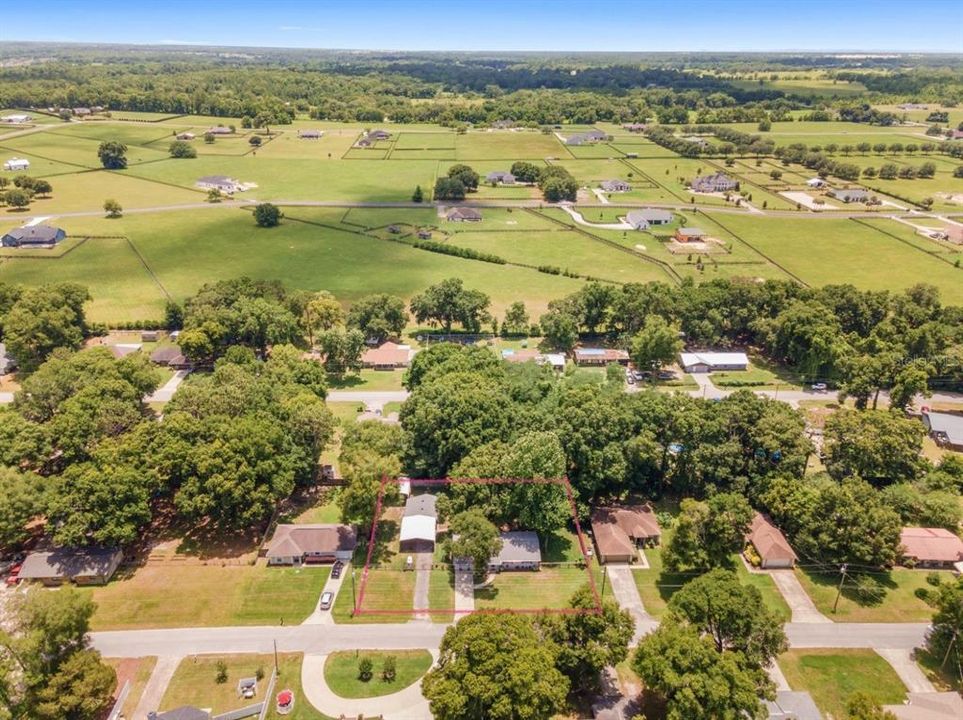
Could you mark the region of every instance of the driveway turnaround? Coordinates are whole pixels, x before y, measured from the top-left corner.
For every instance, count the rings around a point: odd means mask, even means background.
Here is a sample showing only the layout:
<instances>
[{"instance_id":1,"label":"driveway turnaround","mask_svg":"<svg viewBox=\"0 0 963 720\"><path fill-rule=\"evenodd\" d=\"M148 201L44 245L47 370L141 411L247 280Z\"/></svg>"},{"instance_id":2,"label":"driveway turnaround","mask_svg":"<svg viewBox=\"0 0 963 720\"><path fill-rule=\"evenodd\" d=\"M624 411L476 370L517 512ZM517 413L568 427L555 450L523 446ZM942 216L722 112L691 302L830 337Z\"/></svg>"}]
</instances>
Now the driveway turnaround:
<instances>
[{"instance_id":1,"label":"driveway turnaround","mask_svg":"<svg viewBox=\"0 0 963 720\"><path fill-rule=\"evenodd\" d=\"M328 655L305 655L302 666L302 687L308 702L325 715L332 717L380 717L386 720L431 720L432 716L427 702L423 697L421 691L421 679L397 693L366 699L346 699L335 694L326 683L324 676L324 665ZM432 651L433 660L437 661L438 655L437 651Z\"/></svg>"},{"instance_id":2,"label":"driveway turnaround","mask_svg":"<svg viewBox=\"0 0 963 720\"><path fill-rule=\"evenodd\" d=\"M792 569L768 571L768 573L776 585L779 591L792 611L792 623L832 623L831 619L822 614L816 607L800 583Z\"/></svg>"}]
</instances>

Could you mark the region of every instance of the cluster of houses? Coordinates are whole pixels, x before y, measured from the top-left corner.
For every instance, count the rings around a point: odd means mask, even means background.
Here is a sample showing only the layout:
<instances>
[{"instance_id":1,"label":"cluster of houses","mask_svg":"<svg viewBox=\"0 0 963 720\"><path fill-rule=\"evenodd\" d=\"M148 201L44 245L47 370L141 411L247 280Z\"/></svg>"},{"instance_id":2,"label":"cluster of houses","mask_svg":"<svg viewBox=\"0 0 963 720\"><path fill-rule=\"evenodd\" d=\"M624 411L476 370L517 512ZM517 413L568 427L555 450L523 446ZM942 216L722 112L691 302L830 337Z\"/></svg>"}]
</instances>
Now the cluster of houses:
<instances>
[{"instance_id":1,"label":"cluster of houses","mask_svg":"<svg viewBox=\"0 0 963 720\"><path fill-rule=\"evenodd\" d=\"M4 162L3 167L3 171L24 171L30 168L30 161L24 158L14 157Z\"/></svg>"},{"instance_id":2,"label":"cluster of houses","mask_svg":"<svg viewBox=\"0 0 963 720\"><path fill-rule=\"evenodd\" d=\"M33 248L48 249L52 248L64 240L68 234L61 228L41 224L24 226L12 229L5 233L0 240L3 247L20 248Z\"/></svg>"},{"instance_id":3,"label":"cluster of houses","mask_svg":"<svg viewBox=\"0 0 963 720\"><path fill-rule=\"evenodd\" d=\"M712 174L699 176L693 179L690 183L689 187L693 192L706 193L722 193L736 191L739 189L739 182L722 172L717 172Z\"/></svg>"}]
</instances>

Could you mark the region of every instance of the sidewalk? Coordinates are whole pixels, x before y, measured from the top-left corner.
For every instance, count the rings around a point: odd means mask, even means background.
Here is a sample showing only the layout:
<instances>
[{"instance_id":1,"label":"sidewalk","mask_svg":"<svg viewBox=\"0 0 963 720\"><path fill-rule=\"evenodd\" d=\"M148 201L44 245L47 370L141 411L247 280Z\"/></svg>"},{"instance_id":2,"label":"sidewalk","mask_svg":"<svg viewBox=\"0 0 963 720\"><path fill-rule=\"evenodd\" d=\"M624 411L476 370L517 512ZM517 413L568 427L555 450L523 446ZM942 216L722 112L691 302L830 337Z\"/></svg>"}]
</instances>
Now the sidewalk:
<instances>
[{"instance_id":1,"label":"sidewalk","mask_svg":"<svg viewBox=\"0 0 963 720\"><path fill-rule=\"evenodd\" d=\"M148 713L167 709L160 706L161 702L169 684L178 666L183 658L179 656L160 656L144 689L134 712L131 720L142 720L147 717Z\"/></svg>"}]
</instances>

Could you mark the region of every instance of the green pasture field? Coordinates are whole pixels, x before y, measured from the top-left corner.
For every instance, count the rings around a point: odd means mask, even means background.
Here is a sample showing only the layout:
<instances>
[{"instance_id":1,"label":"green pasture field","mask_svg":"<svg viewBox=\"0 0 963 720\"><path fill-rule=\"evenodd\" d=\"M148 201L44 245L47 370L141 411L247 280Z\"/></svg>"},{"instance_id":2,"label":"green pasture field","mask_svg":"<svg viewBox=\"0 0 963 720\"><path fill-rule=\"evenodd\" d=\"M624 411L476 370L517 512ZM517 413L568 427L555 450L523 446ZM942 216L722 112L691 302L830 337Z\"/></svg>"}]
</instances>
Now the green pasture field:
<instances>
[{"instance_id":1,"label":"green pasture field","mask_svg":"<svg viewBox=\"0 0 963 720\"><path fill-rule=\"evenodd\" d=\"M74 136L63 132L59 128L55 131L46 131L4 140L4 145L15 150L30 153L56 161L78 164L90 168L100 168L101 164L97 154L101 139ZM169 158L165 147L164 151L137 145L129 145L127 153L128 166ZM154 132L153 137L157 137L157 128L152 128ZM104 129L112 129L116 126L103 126Z\"/></svg>"},{"instance_id":2,"label":"green pasture field","mask_svg":"<svg viewBox=\"0 0 963 720\"><path fill-rule=\"evenodd\" d=\"M119 141L129 146L136 145L145 145L162 140L173 141L176 133L181 130L155 124L135 123L105 123L101 124L77 123L70 123L45 132L47 136L55 136L72 137L99 141Z\"/></svg>"},{"instance_id":3,"label":"green pasture field","mask_svg":"<svg viewBox=\"0 0 963 720\"><path fill-rule=\"evenodd\" d=\"M403 131L398 134L393 151L406 150L410 151L419 150L455 150L457 134L450 132L437 132L433 133L417 132L407 132Z\"/></svg>"},{"instance_id":4,"label":"green pasture field","mask_svg":"<svg viewBox=\"0 0 963 720\"><path fill-rule=\"evenodd\" d=\"M813 95L825 97L852 97L866 93L866 89L862 83L836 80L824 77L794 77L775 80L765 79L761 82L747 79L730 81L732 85L749 90L764 89L781 91L787 93L805 96Z\"/></svg>"},{"instance_id":5,"label":"green pasture field","mask_svg":"<svg viewBox=\"0 0 963 720\"><path fill-rule=\"evenodd\" d=\"M786 222L779 218L750 217L740 215L710 216L789 271L811 285L838 284L850 283L862 289L875 290L901 290L920 282L935 284L942 292L944 302L955 304L963 302L963 270L853 220L828 218L803 222Z\"/></svg>"},{"instance_id":6,"label":"green pasture field","mask_svg":"<svg viewBox=\"0 0 963 720\"><path fill-rule=\"evenodd\" d=\"M289 219L274 229L257 228L247 210L217 207L190 211L131 215L115 220L96 218L67 218L61 223L69 234L123 234L130 238L162 285L174 298L183 300L205 283L240 276L283 280L293 288L327 289L347 304L373 292L388 292L407 298L448 277L462 277L468 286L485 291L492 297L492 310L500 315L513 300L525 299L533 316L543 312L549 300L574 292L582 281L516 267L494 265L421 250L400 243L385 241L346 231L335 230ZM124 240L100 240L87 243L59 260L18 259L0 261L0 280L34 285L67 279L88 285L95 300L90 309L91 321L161 319L165 296ZM335 224L344 213L343 209L289 208L289 217Z\"/></svg>"},{"instance_id":7,"label":"green pasture field","mask_svg":"<svg viewBox=\"0 0 963 720\"><path fill-rule=\"evenodd\" d=\"M298 159L305 158L328 161L340 160L357 139L357 134L354 130L336 129L325 129L321 139L303 139L298 137L296 129L292 129L288 126L282 126L272 139L257 149L257 157ZM213 146L206 146L200 138L193 141L200 153L206 153L209 148L219 146L216 141ZM249 149L247 140L244 140L245 150ZM315 129L315 127L301 129Z\"/></svg>"},{"instance_id":8,"label":"green pasture field","mask_svg":"<svg viewBox=\"0 0 963 720\"><path fill-rule=\"evenodd\" d=\"M913 228L907 225L888 218L867 218L859 221L875 228L896 236L908 243L926 252L941 255L945 255L952 260L963 253L963 246L951 242L936 240L921 235ZM935 228L946 227L942 224L935 224L939 221L926 218L921 220L911 217L910 221L918 225Z\"/></svg>"},{"instance_id":9,"label":"green pasture field","mask_svg":"<svg viewBox=\"0 0 963 720\"><path fill-rule=\"evenodd\" d=\"M30 161L30 167L23 171L2 171L2 177L12 178L18 175L25 175L33 177L43 177L49 179L54 186L56 181L52 179L60 175L74 173L80 170L88 169L86 165L71 163L65 163L18 149L5 145L0 140L0 152L5 156L15 156L24 158Z\"/></svg>"},{"instance_id":10,"label":"green pasture field","mask_svg":"<svg viewBox=\"0 0 963 720\"><path fill-rule=\"evenodd\" d=\"M515 132L509 131L476 131L456 136L455 149L455 159L461 162L493 160L505 160L509 161L522 160L541 160L547 157L561 157L565 155L564 148L555 136L534 131Z\"/></svg>"},{"instance_id":11,"label":"green pasture field","mask_svg":"<svg viewBox=\"0 0 963 720\"><path fill-rule=\"evenodd\" d=\"M136 111L117 111L111 113L111 119L117 121L146 121L154 123L158 123L162 121L175 120L181 117L179 114L173 113L148 112Z\"/></svg>"}]
</instances>

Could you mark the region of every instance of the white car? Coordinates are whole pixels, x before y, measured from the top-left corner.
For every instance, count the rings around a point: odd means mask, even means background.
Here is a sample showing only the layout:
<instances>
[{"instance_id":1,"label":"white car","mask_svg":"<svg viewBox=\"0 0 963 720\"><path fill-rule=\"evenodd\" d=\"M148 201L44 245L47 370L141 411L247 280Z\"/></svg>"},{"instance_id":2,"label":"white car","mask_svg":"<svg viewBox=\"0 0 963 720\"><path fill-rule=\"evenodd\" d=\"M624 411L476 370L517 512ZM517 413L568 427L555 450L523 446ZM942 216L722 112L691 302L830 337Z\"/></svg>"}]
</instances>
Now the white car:
<instances>
[{"instance_id":1,"label":"white car","mask_svg":"<svg viewBox=\"0 0 963 720\"><path fill-rule=\"evenodd\" d=\"M333 593L329 591L325 591L320 598L319 607L320 610L329 610L332 605L334 597Z\"/></svg>"},{"instance_id":2,"label":"white car","mask_svg":"<svg viewBox=\"0 0 963 720\"><path fill-rule=\"evenodd\" d=\"M828 388L827 383L813 383L810 388L815 392L827 392Z\"/></svg>"}]
</instances>

